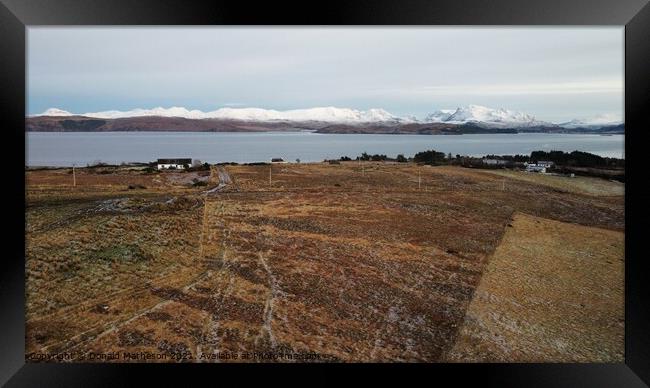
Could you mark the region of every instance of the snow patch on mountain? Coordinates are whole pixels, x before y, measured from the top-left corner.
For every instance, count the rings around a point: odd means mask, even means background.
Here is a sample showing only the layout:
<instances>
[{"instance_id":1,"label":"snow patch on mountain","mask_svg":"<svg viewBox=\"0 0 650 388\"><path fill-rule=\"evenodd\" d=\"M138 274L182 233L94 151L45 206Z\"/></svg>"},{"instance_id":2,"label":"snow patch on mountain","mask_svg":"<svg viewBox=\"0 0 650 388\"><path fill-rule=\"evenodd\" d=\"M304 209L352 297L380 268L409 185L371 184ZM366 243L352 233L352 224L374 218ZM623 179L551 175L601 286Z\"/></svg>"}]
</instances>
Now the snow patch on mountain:
<instances>
[{"instance_id":1,"label":"snow patch on mountain","mask_svg":"<svg viewBox=\"0 0 650 388\"><path fill-rule=\"evenodd\" d=\"M577 128L581 127L592 128L597 128L614 125L619 125L623 123L622 116L615 114L602 114L584 118L571 120L567 122L561 123L560 126L567 128Z\"/></svg>"},{"instance_id":2,"label":"snow patch on mountain","mask_svg":"<svg viewBox=\"0 0 650 388\"><path fill-rule=\"evenodd\" d=\"M450 116L456 112L456 110L452 109L444 109L442 110L438 110L426 116L424 121L427 122L446 122L449 118Z\"/></svg>"},{"instance_id":3,"label":"snow patch on mountain","mask_svg":"<svg viewBox=\"0 0 650 388\"><path fill-rule=\"evenodd\" d=\"M50 108L41 114L36 116L72 116L73 114L67 111L55 108Z\"/></svg>"},{"instance_id":4,"label":"snow patch on mountain","mask_svg":"<svg viewBox=\"0 0 650 388\"><path fill-rule=\"evenodd\" d=\"M495 109L477 105L467 105L469 106L459 107L454 110L439 110L427 116L426 121L431 122L455 124L460 124L473 123L482 124L486 126L501 127L515 126L522 127L526 127L544 125L554 125L554 124L536 119L534 116L524 113L501 108Z\"/></svg>"},{"instance_id":5,"label":"snow patch on mountain","mask_svg":"<svg viewBox=\"0 0 650 388\"><path fill-rule=\"evenodd\" d=\"M364 111L346 108L322 107L281 111L257 108L221 108L213 111L205 112L198 110L191 110L181 107L166 108L158 107L151 109L136 109L128 111L120 111L114 110L98 112L83 113L82 116L106 119L153 116L164 117L178 117L192 119L226 119L248 121L316 121L338 123L376 123L380 122L393 123L412 122L412 119L398 117L382 109L371 109ZM60 116L73 115L72 113L53 108L44 112L40 116Z\"/></svg>"}]
</instances>

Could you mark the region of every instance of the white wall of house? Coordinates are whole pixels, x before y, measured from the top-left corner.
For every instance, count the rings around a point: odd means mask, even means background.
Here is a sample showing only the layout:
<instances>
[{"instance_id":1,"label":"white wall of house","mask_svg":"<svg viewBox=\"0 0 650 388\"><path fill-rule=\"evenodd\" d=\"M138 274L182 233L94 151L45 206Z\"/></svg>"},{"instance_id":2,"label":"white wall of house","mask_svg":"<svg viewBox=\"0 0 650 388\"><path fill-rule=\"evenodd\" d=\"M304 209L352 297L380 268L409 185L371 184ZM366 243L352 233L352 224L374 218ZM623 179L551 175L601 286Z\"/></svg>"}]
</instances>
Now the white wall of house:
<instances>
[{"instance_id":1,"label":"white wall of house","mask_svg":"<svg viewBox=\"0 0 650 388\"><path fill-rule=\"evenodd\" d=\"M184 165L180 164L158 164L157 167L160 170L164 169L168 169L171 167L178 169L184 169Z\"/></svg>"},{"instance_id":2,"label":"white wall of house","mask_svg":"<svg viewBox=\"0 0 650 388\"><path fill-rule=\"evenodd\" d=\"M546 167L532 164L528 164L530 165L527 165L526 170L530 172L537 172L546 173Z\"/></svg>"}]
</instances>

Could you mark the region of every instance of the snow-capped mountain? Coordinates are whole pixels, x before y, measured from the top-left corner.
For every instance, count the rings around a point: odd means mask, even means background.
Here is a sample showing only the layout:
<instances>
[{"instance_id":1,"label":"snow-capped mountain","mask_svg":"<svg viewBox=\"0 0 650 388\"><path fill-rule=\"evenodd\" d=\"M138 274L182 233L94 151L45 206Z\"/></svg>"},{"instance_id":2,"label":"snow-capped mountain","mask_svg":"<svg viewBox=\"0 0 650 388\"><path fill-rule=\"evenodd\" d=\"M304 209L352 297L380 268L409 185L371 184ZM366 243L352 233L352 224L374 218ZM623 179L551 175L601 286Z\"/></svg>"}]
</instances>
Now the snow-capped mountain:
<instances>
[{"instance_id":1,"label":"snow-capped mountain","mask_svg":"<svg viewBox=\"0 0 650 388\"><path fill-rule=\"evenodd\" d=\"M151 109L136 109L128 111L119 111L115 110L85 113L77 115L95 118L109 119L150 116L167 117L178 117L192 119L222 119L265 122L272 121L315 121L337 123L405 123L415 121L410 118L401 118L381 109L371 109L364 111L346 108L322 107L281 111L256 108L221 108L213 111L205 112L198 110L191 110L181 107L166 108L158 107ZM75 114L60 109L52 108L36 116L71 116Z\"/></svg>"},{"instance_id":2,"label":"snow-capped mountain","mask_svg":"<svg viewBox=\"0 0 650 388\"><path fill-rule=\"evenodd\" d=\"M477 105L467 105L469 106L459 107L454 110L439 110L427 116L425 121L432 122L455 124L475 123L487 126L500 127L519 127L542 126L542 125L551 126L554 124L536 119L534 116L525 113L513 111L501 108L495 109Z\"/></svg>"},{"instance_id":3,"label":"snow-capped mountain","mask_svg":"<svg viewBox=\"0 0 650 388\"><path fill-rule=\"evenodd\" d=\"M622 119L619 115L611 114L603 114L580 119L576 119L566 122L559 124L561 126L565 128L600 128L606 126L619 125L623 123Z\"/></svg>"},{"instance_id":4,"label":"snow-capped mountain","mask_svg":"<svg viewBox=\"0 0 650 388\"><path fill-rule=\"evenodd\" d=\"M529 114L500 108L496 109L478 105L469 105L451 109L442 109L429 114L422 120L411 116L396 116L382 109L357 110L348 108L327 107L287 110L283 111L257 108L232 108L226 107L211 111L189 110L183 107L136 109L125 111L114 110L77 114L55 108L51 108L37 116L50 116L54 117L77 116L105 119L115 119L145 117L185 118L198 120L207 119L235 120L247 122L269 123L274 122L317 122L329 124L345 124L349 125L366 124L389 125L438 123L447 124L475 124L484 128L515 128L550 127L571 129L576 128L598 129L603 127L622 124L622 120L617 116L608 114L582 119L577 119L558 124L540 120Z\"/></svg>"},{"instance_id":5,"label":"snow-capped mountain","mask_svg":"<svg viewBox=\"0 0 650 388\"><path fill-rule=\"evenodd\" d=\"M444 110L438 110L426 116L424 121L427 122L446 122L449 118L450 116L456 112L456 110L452 109L451 110L447 109L442 109Z\"/></svg>"}]
</instances>

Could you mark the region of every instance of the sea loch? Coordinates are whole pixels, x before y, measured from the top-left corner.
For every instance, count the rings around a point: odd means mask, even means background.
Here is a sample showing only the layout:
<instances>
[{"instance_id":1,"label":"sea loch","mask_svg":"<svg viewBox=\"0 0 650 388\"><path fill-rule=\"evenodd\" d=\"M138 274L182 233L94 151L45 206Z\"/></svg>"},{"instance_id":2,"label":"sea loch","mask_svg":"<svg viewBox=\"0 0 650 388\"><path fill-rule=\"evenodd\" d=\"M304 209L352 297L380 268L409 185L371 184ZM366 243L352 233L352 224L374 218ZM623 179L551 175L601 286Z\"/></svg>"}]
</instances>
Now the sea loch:
<instances>
[{"instance_id":1,"label":"sea loch","mask_svg":"<svg viewBox=\"0 0 650 388\"><path fill-rule=\"evenodd\" d=\"M26 132L26 166L83 166L101 161L106 163L117 164L124 162L150 162L162 157L187 157L211 163L224 162L236 162L240 163L268 161L272 158L282 158L286 161L314 162L346 156L354 158L364 152L383 154L392 157L401 154L409 157L420 151L432 149L446 153L474 156L490 154L528 154L535 150L585 151L607 157L624 158L624 135L547 134L543 133L522 134L422 135L340 134L319 134L303 131L294 132L230 133L182 132L59 132L55 133L35 132Z\"/></svg>"}]
</instances>

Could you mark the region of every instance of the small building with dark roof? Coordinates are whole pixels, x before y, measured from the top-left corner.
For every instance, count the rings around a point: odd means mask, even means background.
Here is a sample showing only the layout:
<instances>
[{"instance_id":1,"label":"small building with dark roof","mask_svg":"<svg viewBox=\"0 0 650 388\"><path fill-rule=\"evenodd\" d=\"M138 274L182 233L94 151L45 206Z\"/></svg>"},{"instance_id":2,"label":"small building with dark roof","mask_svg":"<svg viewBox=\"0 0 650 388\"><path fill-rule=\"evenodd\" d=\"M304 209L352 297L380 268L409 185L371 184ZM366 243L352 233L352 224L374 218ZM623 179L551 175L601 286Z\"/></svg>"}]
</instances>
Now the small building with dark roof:
<instances>
[{"instance_id":1,"label":"small building with dark roof","mask_svg":"<svg viewBox=\"0 0 650 388\"><path fill-rule=\"evenodd\" d=\"M508 162L507 160L497 159L483 158L482 161L483 164L491 166L504 166L508 164Z\"/></svg>"},{"instance_id":2,"label":"small building with dark roof","mask_svg":"<svg viewBox=\"0 0 650 388\"><path fill-rule=\"evenodd\" d=\"M554 162L550 161L537 161L537 165L549 168L554 166Z\"/></svg>"}]
</instances>

